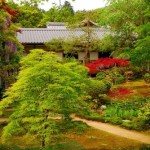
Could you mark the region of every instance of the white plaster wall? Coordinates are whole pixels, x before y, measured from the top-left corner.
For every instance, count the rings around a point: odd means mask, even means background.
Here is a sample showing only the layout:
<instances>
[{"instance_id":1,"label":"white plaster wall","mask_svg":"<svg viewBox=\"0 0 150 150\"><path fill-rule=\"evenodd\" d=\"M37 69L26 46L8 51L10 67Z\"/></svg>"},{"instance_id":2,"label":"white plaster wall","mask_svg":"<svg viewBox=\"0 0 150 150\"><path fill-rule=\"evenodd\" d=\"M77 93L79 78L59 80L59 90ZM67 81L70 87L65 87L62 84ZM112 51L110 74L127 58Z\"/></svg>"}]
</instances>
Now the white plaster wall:
<instances>
[{"instance_id":1,"label":"white plaster wall","mask_svg":"<svg viewBox=\"0 0 150 150\"><path fill-rule=\"evenodd\" d=\"M90 60L97 60L98 58L98 52L90 52Z\"/></svg>"},{"instance_id":2,"label":"white plaster wall","mask_svg":"<svg viewBox=\"0 0 150 150\"><path fill-rule=\"evenodd\" d=\"M84 60L85 54L85 52L78 52L78 60Z\"/></svg>"}]
</instances>

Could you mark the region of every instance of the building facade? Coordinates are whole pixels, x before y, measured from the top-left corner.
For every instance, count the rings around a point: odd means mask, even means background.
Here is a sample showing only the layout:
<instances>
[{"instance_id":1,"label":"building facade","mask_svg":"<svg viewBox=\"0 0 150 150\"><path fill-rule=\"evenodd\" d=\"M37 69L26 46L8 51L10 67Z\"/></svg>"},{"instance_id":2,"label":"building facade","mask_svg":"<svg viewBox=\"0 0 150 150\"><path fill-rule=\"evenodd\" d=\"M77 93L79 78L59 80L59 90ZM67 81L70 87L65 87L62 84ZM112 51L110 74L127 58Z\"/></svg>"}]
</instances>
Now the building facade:
<instances>
[{"instance_id":1,"label":"building facade","mask_svg":"<svg viewBox=\"0 0 150 150\"><path fill-rule=\"evenodd\" d=\"M59 23L61 22L55 23L57 22L52 22L47 24L47 28L21 28L21 33L18 32L17 35L18 40L24 45L25 51L27 54L32 49L43 49L47 51L49 51L47 47L43 44L53 39L60 38L66 39L73 36L78 37L82 36L85 32L84 31L81 27L73 29L71 28L67 28L67 26L65 26L65 23ZM95 27L92 27L92 29L94 33L97 38L101 39L107 34L109 34L109 32L107 29ZM99 55L98 54L98 50L94 52L89 52L89 58L90 60L94 60L98 59ZM84 51L80 51L78 52L77 53L78 57L77 55L78 60L82 61L84 59L85 53ZM63 59L64 56L64 52L62 51L56 52L56 54ZM93 25L93 22L90 22L90 26ZM84 23L86 22L82 22L85 24L83 25L88 25Z\"/></svg>"}]
</instances>

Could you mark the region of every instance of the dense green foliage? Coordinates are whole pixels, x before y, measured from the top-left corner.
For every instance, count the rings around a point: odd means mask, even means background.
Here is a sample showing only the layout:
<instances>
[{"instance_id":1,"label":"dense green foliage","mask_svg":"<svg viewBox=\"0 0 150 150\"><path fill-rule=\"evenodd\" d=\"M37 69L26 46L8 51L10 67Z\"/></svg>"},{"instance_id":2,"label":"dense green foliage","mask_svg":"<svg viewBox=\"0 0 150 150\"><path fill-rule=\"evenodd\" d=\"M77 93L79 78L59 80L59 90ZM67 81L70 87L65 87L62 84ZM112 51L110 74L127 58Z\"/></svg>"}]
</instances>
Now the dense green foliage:
<instances>
[{"instance_id":1,"label":"dense green foliage","mask_svg":"<svg viewBox=\"0 0 150 150\"><path fill-rule=\"evenodd\" d=\"M43 14L43 18L42 18L40 23L39 26L44 26L49 22L72 22L72 18L74 17L74 11L71 5L68 1L65 1L63 5L61 6L57 6L56 4L46 12L44 13Z\"/></svg>"},{"instance_id":2,"label":"dense green foliage","mask_svg":"<svg viewBox=\"0 0 150 150\"><path fill-rule=\"evenodd\" d=\"M40 1L36 0L31 0L33 1L19 1L19 4L14 2L15 1L8 1L9 6L10 6L20 11L20 14L16 17L18 17L17 22L18 23L22 26L20 27L28 27L32 28L37 27L46 27L46 24L49 22L65 22L72 26L76 25L78 26L84 19L88 19L94 21L94 22L98 22L99 19L103 10L104 9L98 9L90 11L82 10L75 12L70 2L66 1L61 5L57 5L54 3L52 7L47 11L43 10L40 9L39 5L45 1L49 1L48 0L44 0Z\"/></svg>"},{"instance_id":3,"label":"dense green foliage","mask_svg":"<svg viewBox=\"0 0 150 150\"><path fill-rule=\"evenodd\" d=\"M144 76L144 80L148 83L150 83L150 73L146 73Z\"/></svg>"},{"instance_id":4,"label":"dense green foliage","mask_svg":"<svg viewBox=\"0 0 150 150\"><path fill-rule=\"evenodd\" d=\"M39 26L39 23L43 17L42 14L44 12L37 7L31 5L25 4L27 5L22 5L18 7L18 9L20 13L18 14L17 23L23 28L34 28Z\"/></svg>"},{"instance_id":5,"label":"dense green foliage","mask_svg":"<svg viewBox=\"0 0 150 150\"><path fill-rule=\"evenodd\" d=\"M109 29L114 33L104 38L102 44L102 49L105 50L112 50L112 55L118 57L131 58L132 65L136 66L141 67L141 70L147 70L149 71L150 58L149 47L150 39L149 35L150 19L150 2L145 0L133 0L129 1L123 0L116 1L112 0L108 0L108 7L106 7L102 13L103 16L100 21L100 24L110 28Z\"/></svg>"},{"instance_id":6,"label":"dense green foliage","mask_svg":"<svg viewBox=\"0 0 150 150\"><path fill-rule=\"evenodd\" d=\"M141 118L141 120L142 120L147 124L150 126L150 98L149 98L146 104L141 108L140 109L139 113L138 114L139 118Z\"/></svg>"},{"instance_id":7,"label":"dense green foliage","mask_svg":"<svg viewBox=\"0 0 150 150\"><path fill-rule=\"evenodd\" d=\"M70 53L74 54L80 51L86 52L85 53L84 60L83 64L84 63L89 61L89 52L92 51L99 51L100 49L101 40L95 35L93 29L88 26L86 27L84 27L80 30L84 32L84 34L80 36L71 36L71 35L66 39L61 38L53 39L45 43L46 46L49 51L62 51L66 53Z\"/></svg>"},{"instance_id":8,"label":"dense green foliage","mask_svg":"<svg viewBox=\"0 0 150 150\"><path fill-rule=\"evenodd\" d=\"M107 76L109 77L112 83L113 84L117 84L125 82L126 79L125 74L125 69L123 68L119 68L115 67L110 70L106 71Z\"/></svg>"},{"instance_id":9,"label":"dense green foliage","mask_svg":"<svg viewBox=\"0 0 150 150\"><path fill-rule=\"evenodd\" d=\"M65 120L70 120L70 113L76 113L80 111L85 111L86 106L85 102L81 101L81 96L86 94L85 89L87 85L88 81L87 76L87 69L76 62L64 63L55 54L41 50L33 50L30 54L23 58L21 62L22 67L18 78L17 82L12 85L5 94L7 96L1 101L0 106L1 110L9 106L15 105L15 109L10 118L9 124L4 128L4 132L2 137L4 141L12 136L17 134L27 134L36 135L41 142L44 147L45 143L50 140L50 135L57 132L56 123L55 119L50 120L50 117L61 117Z\"/></svg>"},{"instance_id":10,"label":"dense green foliage","mask_svg":"<svg viewBox=\"0 0 150 150\"><path fill-rule=\"evenodd\" d=\"M109 100L105 98L106 96L105 94L109 91L111 87L111 83L108 78L107 79L101 80L91 79L91 81L90 81L87 89L88 95L88 96L84 98L85 100L92 109L99 109L101 105L105 105L105 104L109 103Z\"/></svg>"},{"instance_id":11,"label":"dense green foliage","mask_svg":"<svg viewBox=\"0 0 150 150\"><path fill-rule=\"evenodd\" d=\"M98 51L100 48L100 39L99 39L95 36L89 35L89 38L86 31L84 32L86 33L79 37L67 37L69 38L65 40L65 39L60 38L56 39L52 39L52 40L45 43L45 44L48 49L48 50L53 51L63 51L67 53L67 52L71 52L74 53L78 51L85 51L87 47L88 44L88 51ZM94 34L93 31L90 31L90 34Z\"/></svg>"},{"instance_id":12,"label":"dense green foliage","mask_svg":"<svg viewBox=\"0 0 150 150\"><path fill-rule=\"evenodd\" d=\"M149 120L150 115L149 108L149 98L135 98L135 100L131 101L132 100L123 102L119 101L115 101L111 102L111 105L107 105L106 111L102 114L102 118L101 119L103 118L105 122L110 122L114 124L118 124L126 127L130 129L141 130L147 129L150 127Z\"/></svg>"},{"instance_id":13,"label":"dense green foliage","mask_svg":"<svg viewBox=\"0 0 150 150\"><path fill-rule=\"evenodd\" d=\"M16 79L16 76L18 72L19 66L19 60L22 53L22 46L19 42L16 37L16 31L18 30L17 28L12 21L14 20L16 16L15 16L17 12L12 10L11 9L12 8L7 8L7 12L6 10L7 4L4 5L0 0L0 61L0 96L1 98L2 91L12 84ZM11 10L11 14L9 11Z\"/></svg>"}]
</instances>

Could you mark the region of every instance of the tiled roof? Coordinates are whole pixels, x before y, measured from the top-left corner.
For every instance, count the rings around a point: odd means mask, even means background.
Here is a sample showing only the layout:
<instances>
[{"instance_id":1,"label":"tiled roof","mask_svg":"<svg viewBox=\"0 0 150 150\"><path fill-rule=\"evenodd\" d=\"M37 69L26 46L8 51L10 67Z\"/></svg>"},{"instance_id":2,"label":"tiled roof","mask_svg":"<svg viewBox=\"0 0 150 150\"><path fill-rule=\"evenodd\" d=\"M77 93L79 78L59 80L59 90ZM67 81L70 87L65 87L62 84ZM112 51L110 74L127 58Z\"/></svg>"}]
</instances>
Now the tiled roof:
<instances>
[{"instance_id":1,"label":"tiled roof","mask_svg":"<svg viewBox=\"0 0 150 150\"><path fill-rule=\"evenodd\" d=\"M90 20L86 19L85 19L81 22L82 26L97 26L98 28L98 23L96 23Z\"/></svg>"},{"instance_id":2,"label":"tiled roof","mask_svg":"<svg viewBox=\"0 0 150 150\"><path fill-rule=\"evenodd\" d=\"M49 26L65 26L67 24L63 22L50 22L46 24Z\"/></svg>"},{"instance_id":3,"label":"tiled roof","mask_svg":"<svg viewBox=\"0 0 150 150\"><path fill-rule=\"evenodd\" d=\"M18 40L22 43L44 43L51 40L55 38L64 38L66 39L72 36L80 36L84 34L84 32L80 29L74 29L58 30L59 29L55 30L54 30L46 28L23 28L21 29L22 33L17 32L17 36ZM109 33L109 31L103 28L95 28L94 30L96 36L97 34L97 37L101 39L105 35Z\"/></svg>"}]
</instances>

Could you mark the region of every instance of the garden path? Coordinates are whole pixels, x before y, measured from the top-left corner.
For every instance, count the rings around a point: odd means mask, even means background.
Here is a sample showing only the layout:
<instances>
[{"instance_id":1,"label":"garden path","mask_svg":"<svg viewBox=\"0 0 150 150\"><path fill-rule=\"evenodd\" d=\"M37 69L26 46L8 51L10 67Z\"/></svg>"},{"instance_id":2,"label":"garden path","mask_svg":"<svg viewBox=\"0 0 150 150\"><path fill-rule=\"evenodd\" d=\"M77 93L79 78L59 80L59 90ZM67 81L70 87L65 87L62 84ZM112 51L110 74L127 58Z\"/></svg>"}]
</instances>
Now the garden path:
<instances>
[{"instance_id":1,"label":"garden path","mask_svg":"<svg viewBox=\"0 0 150 150\"><path fill-rule=\"evenodd\" d=\"M95 128L106 132L111 133L115 135L116 135L130 139L135 140L141 142L145 144L150 144L150 135L145 134L140 132L134 131L129 130L121 128L121 127L116 126L105 123L94 121L83 119L82 119L78 117L73 117L73 120L76 121L80 121L84 122L88 125Z\"/></svg>"}]
</instances>

